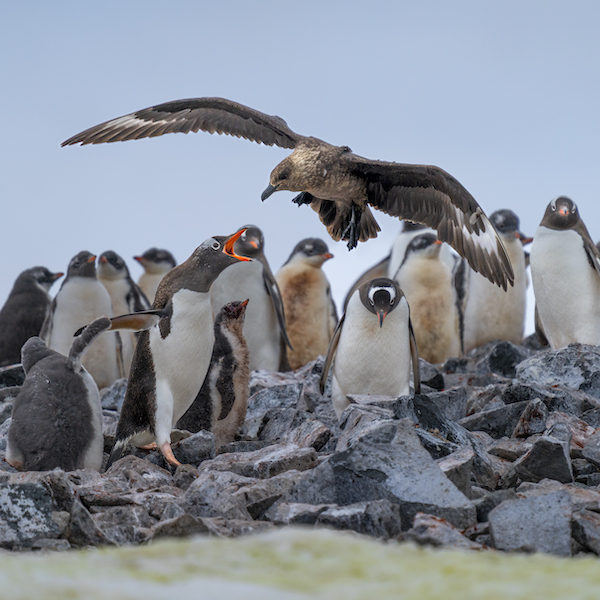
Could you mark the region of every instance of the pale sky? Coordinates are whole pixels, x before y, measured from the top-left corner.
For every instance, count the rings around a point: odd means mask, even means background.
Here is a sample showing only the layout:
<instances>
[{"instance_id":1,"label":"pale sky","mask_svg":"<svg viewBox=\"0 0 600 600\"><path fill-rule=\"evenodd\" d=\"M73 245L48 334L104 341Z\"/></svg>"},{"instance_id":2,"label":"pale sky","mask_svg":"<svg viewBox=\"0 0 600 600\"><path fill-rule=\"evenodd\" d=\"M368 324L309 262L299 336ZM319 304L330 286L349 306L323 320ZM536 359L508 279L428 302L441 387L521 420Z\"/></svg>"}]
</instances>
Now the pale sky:
<instances>
[{"instance_id":1,"label":"pale sky","mask_svg":"<svg viewBox=\"0 0 600 600\"><path fill-rule=\"evenodd\" d=\"M136 280L142 270L131 258L152 246L168 248L182 262L206 237L231 233L246 223L255 223L265 231L267 256L275 273L302 237L323 237L336 257L324 266L339 305L354 278L389 252L400 222L375 211L382 233L349 254L343 243L334 243L312 209L291 204L292 193L278 192L262 203L259 196L268 183L270 171L289 151L229 137L201 133L95 146L60 148L60 143L77 132L111 118L169 100L218 95L284 118L294 131L351 147L356 154L375 159L436 165L450 172L471 192L488 214L503 207L518 212L524 233L533 235L550 200L564 193L576 202L594 240L600 239L600 208L596 187L600 147L600 3L593 1L510 1L326 2L183 2L179 1L0 2L0 105L4 119L0 149L3 214L1 299L5 299L18 273L37 264L64 272L71 257L84 248L97 254L112 248L127 261Z\"/></svg>"}]
</instances>

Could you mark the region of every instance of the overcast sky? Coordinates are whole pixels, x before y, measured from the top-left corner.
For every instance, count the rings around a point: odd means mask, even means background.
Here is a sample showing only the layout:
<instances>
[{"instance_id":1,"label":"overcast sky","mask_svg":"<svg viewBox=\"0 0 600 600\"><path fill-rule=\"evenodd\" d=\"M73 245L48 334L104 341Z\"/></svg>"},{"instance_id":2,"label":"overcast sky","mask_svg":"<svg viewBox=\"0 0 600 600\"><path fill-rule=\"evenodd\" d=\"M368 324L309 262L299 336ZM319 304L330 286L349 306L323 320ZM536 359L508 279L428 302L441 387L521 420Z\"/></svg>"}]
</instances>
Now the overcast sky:
<instances>
[{"instance_id":1,"label":"overcast sky","mask_svg":"<svg viewBox=\"0 0 600 600\"><path fill-rule=\"evenodd\" d=\"M383 233L349 254L343 243L334 243L312 209L291 204L292 193L279 192L262 204L260 194L267 185L271 169L290 152L234 138L201 133L95 146L60 148L60 143L75 133L106 120L161 102L191 97L222 96L285 119L293 130L344 146L367 158L438 165L454 175L474 196L488 214L502 207L517 211L524 233L533 235L550 200L563 193L576 201L594 240L600 238L600 206L597 189L600 144L600 3L593 1L422 1L184 2L178 1L0 2L0 105L4 122L0 146L3 223L0 298L5 298L19 272L37 264L64 272L71 257L84 248L98 254L112 248L127 260L136 279L142 270L131 258L152 246L168 248L182 262L207 236L229 234L247 222L259 225L265 231L267 256L275 273L301 238L315 236L324 238L336 257L324 265L339 304L356 275L389 252L400 222L376 212Z\"/></svg>"}]
</instances>

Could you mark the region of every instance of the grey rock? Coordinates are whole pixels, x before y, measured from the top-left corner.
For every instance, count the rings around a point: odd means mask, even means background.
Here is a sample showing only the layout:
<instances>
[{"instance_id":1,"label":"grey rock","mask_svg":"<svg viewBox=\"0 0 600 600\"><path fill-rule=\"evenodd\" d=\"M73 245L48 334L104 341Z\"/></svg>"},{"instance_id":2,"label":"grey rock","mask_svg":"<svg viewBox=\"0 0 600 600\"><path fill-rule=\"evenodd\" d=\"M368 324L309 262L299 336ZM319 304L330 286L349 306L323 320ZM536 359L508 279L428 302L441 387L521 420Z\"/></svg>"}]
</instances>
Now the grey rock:
<instances>
[{"instance_id":1,"label":"grey rock","mask_svg":"<svg viewBox=\"0 0 600 600\"><path fill-rule=\"evenodd\" d=\"M311 447L300 448L293 444L275 444L253 452L238 454L222 454L209 461L205 461L199 468L200 473L213 470L224 471L230 471L246 477L269 478L288 470L295 470L302 471L314 467L316 463L316 451Z\"/></svg>"},{"instance_id":2,"label":"grey rock","mask_svg":"<svg viewBox=\"0 0 600 600\"><path fill-rule=\"evenodd\" d=\"M264 514L264 518L277 525L314 525L317 521L318 516L327 509L336 505L328 504L317 505L302 503L297 503L283 502L274 505Z\"/></svg>"},{"instance_id":3,"label":"grey rock","mask_svg":"<svg viewBox=\"0 0 600 600\"><path fill-rule=\"evenodd\" d=\"M10 418L12 414L13 402L8 399L0 404L0 424L5 422L6 420Z\"/></svg>"},{"instance_id":4,"label":"grey rock","mask_svg":"<svg viewBox=\"0 0 600 600\"><path fill-rule=\"evenodd\" d=\"M71 545L75 547L114 545L114 541L107 536L97 525L89 511L84 507L82 503L77 500L73 503L68 531L67 538Z\"/></svg>"},{"instance_id":5,"label":"grey rock","mask_svg":"<svg viewBox=\"0 0 600 600\"><path fill-rule=\"evenodd\" d=\"M316 524L340 530L349 530L385 540L397 537L402 532L400 507L387 500L379 500L368 502L364 502L341 507L337 506L328 508L318 514Z\"/></svg>"},{"instance_id":6,"label":"grey rock","mask_svg":"<svg viewBox=\"0 0 600 600\"><path fill-rule=\"evenodd\" d=\"M194 517L188 514L184 514L177 517L162 521L154 527L152 539L155 540L168 537L175 538L183 538L195 535L212 533L212 529L208 527L204 520L200 517Z\"/></svg>"},{"instance_id":7,"label":"grey rock","mask_svg":"<svg viewBox=\"0 0 600 600\"><path fill-rule=\"evenodd\" d=\"M132 491L140 492L165 485L172 485L172 477L169 472L147 461L132 455L128 455L114 463L106 473L106 477L116 481L121 481L126 483Z\"/></svg>"},{"instance_id":8,"label":"grey rock","mask_svg":"<svg viewBox=\"0 0 600 600\"><path fill-rule=\"evenodd\" d=\"M217 454L244 452L251 452L265 447L272 444L268 442L255 440L241 440L228 443L217 448Z\"/></svg>"},{"instance_id":9,"label":"grey rock","mask_svg":"<svg viewBox=\"0 0 600 600\"><path fill-rule=\"evenodd\" d=\"M122 506L106 507L103 511L93 515L93 519L101 531L113 541L119 545L145 542L148 538L148 533L143 530L149 528L156 524L156 519L151 518L146 508L142 506Z\"/></svg>"},{"instance_id":10,"label":"grey rock","mask_svg":"<svg viewBox=\"0 0 600 600\"><path fill-rule=\"evenodd\" d=\"M436 433L432 433L420 428L414 429L420 440L422 445L430 454L434 459L438 459L447 456L460 449L459 445L448 441Z\"/></svg>"},{"instance_id":11,"label":"grey rock","mask_svg":"<svg viewBox=\"0 0 600 600\"><path fill-rule=\"evenodd\" d=\"M0 426L0 453L3 457L6 450L7 442L7 438L8 430L10 426L11 420L10 415ZM8 463L5 463L8 468L12 469Z\"/></svg>"},{"instance_id":12,"label":"grey rock","mask_svg":"<svg viewBox=\"0 0 600 600\"><path fill-rule=\"evenodd\" d=\"M484 522L488 521L489 513L503 502L506 500L511 500L516 498L516 493L514 489L509 489L505 490L498 490L489 493L483 497L473 500L477 511L477 517L479 522Z\"/></svg>"},{"instance_id":13,"label":"grey rock","mask_svg":"<svg viewBox=\"0 0 600 600\"><path fill-rule=\"evenodd\" d=\"M523 497L531 497L538 496L558 491L565 492L568 494L574 511L581 510L590 510L600 512L600 491L584 487L577 484L563 484L554 480L546 479L538 483L524 482L517 488L517 493Z\"/></svg>"},{"instance_id":14,"label":"grey rock","mask_svg":"<svg viewBox=\"0 0 600 600\"><path fill-rule=\"evenodd\" d=\"M144 508L147 512L149 516L155 519L162 519L167 508L178 503L185 493L177 487L171 487L165 486L157 489L139 493L129 494L127 497L131 500L131 504ZM142 527L146 527L146 525L139 525Z\"/></svg>"},{"instance_id":15,"label":"grey rock","mask_svg":"<svg viewBox=\"0 0 600 600\"><path fill-rule=\"evenodd\" d=\"M281 439L282 442L287 443L294 444L300 447L311 447L318 451L322 449L332 437L332 431L323 423L319 420L315 418L309 413L302 411L298 411L295 415L292 421L290 428Z\"/></svg>"},{"instance_id":16,"label":"grey rock","mask_svg":"<svg viewBox=\"0 0 600 600\"><path fill-rule=\"evenodd\" d=\"M467 396L467 403L465 409L465 414L461 415L457 420L484 410L490 410L503 407L505 403L500 398L503 391L502 386L492 384L482 388L472 388L470 392ZM467 387L460 388L461 389L467 390Z\"/></svg>"},{"instance_id":17,"label":"grey rock","mask_svg":"<svg viewBox=\"0 0 600 600\"><path fill-rule=\"evenodd\" d=\"M472 541L444 519L436 516L418 512L415 516L412 528L402 535L403 540L412 541L420 545L443 546L447 546L471 550L481 550L485 548L482 544Z\"/></svg>"},{"instance_id":18,"label":"grey rock","mask_svg":"<svg viewBox=\"0 0 600 600\"><path fill-rule=\"evenodd\" d=\"M60 534L60 529L52 518L52 499L50 493L44 486L34 483L11 484L7 483L0 487L0 547L9 548L29 547L39 538L57 538Z\"/></svg>"},{"instance_id":19,"label":"grey rock","mask_svg":"<svg viewBox=\"0 0 600 600\"><path fill-rule=\"evenodd\" d=\"M568 442L549 436L542 436L536 440L530 450L514 463L515 472L524 481L538 482L546 478L556 480L565 483L574 481Z\"/></svg>"},{"instance_id":20,"label":"grey rock","mask_svg":"<svg viewBox=\"0 0 600 600\"><path fill-rule=\"evenodd\" d=\"M548 387L557 385L584 392L596 399L600 399L600 347L581 344L570 344L566 349L542 351L523 362L517 367L516 378L521 382L527 384L536 384Z\"/></svg>"},{"instance_id":21,"label":"grey rock","mask_svg":"<svg viewBox=\"0 0 600 600\"><path fill-rule=\"evenodd\" d=\"M516 438L525 438L534 434L543 433L546 429L546 421L548 417L548 410L545 404L538 397L530 401L522 413L514 430L512 436Z\"/></svg>"},{"instance_id":22,"label":"grey rock","mask_svg":"<svg viewBox=\"0 0 600 600\"><path fill-rule=\"evenodd\" d=\"M21 472L10 475L8 482L15 485L28 483L41 485L48 490L52 499L52 504L55 510L64 511L69 512L76 494L74 486L66 473L58 468L52 471L42 472Z\"/></svg>"},{"instance_id":23,"label":"grey rock","mask_svg":"<svg viewBox=\"0 0 600 600\"><path fill-rule=\"evenodd\" d=\"M114 411L120 411L123 403L127 386L127 379L117 379L110 387L105 389L101 397L101 404L102 408Z\"/></svg>"},{"instance_id":24,"label":"grey rock","mask_svg":"<svg viewBox=\"0 0 600 600\"><path fill-rule=\"evenodd\" d=\"M497 549L509 551L537 551L562 556L571 556L571 518L572 510L569 495L564 491L558 491L539 496L505 501L489 513L490 534L493 546Z\"/></svg>"},{"instance_id":25,"label":"grey rock","mask_svg":"<svg viewBox=\"0 0 600 600\"><path fill-rule=\"evenodd\" d=\"M292 425L298 412L296 408L280 408L269 410L264 414L259 428L255 436L260 440L272 444L280 442L285 438L292 429ZM241 431L246 432L244 426Z\"/></svg>"},{"instance_id":26,"label":"grey rock","mask_svg":"<svg viewBox=\"0 0 600 600\"><path fill-rule=\"evenodd\" d=\"M497 439L505 436L510 438L523 412L528 404L528 402L516 402L518 403L509 404L499 408L484 411L474 414L459 421L460 425L470 431L483 431Z\"/></svg>"},{"instance_id":27,"label":"grey rock","mask_svg":"<svg viewBox=\"0 0 600 600\"><path fill-rule=\"evenodd\" d=\"M518 346L507 341L502 341L498 342L492 342L492 347L478 361L474 370L480 374L494 373L509 378L514 378L516 373L516 368L520 363L528 358L532 355L531 351L521 346Z\"/></svg>"},{"instance_id":28,"label":"grey rock","mask_svg":"<svg viewBox=\"0 0 600 600\"><path fill-rule=\"evenodd\" d=\"M573 512L572 527L573 538L586 549L600 556L600 514L587 510Z\"/></svg>"},{"instance_id":29,"label":"grey rock","mask_svg":"<svg viewBox=\"0 0 600 600\"><path fill-rule=\"evenodd\" d=\"M197 468L192 466L193 465L181 464L176 470L173 476L173 485L183 490L187 490L193 481L198 477L198 473Z\"/></svg>"},{"instance_id":30,"label":"grey rock","mask_svg":"<svg viewBox=\"0 0 600 600\"><path fill-rule=\"evenodd\" d=\"M585 444L582 450L582 456L588 461L596 466L600 468L600 430L591 436Z\"/></svg>"},{"instance_id":31,"label":"grey rock","mask_svg":"<svg viewBox=\"0 0 600 600\"><path fill-rule=\"evenodd\" d=\"M533 442L519 439L500 438L489 448L488 452L491 454L510 461L514 461L525 454L531 449Z\"/></svg>"},{"instance_id":32,"label":"grey rock","mask_svg":"<svg viewBox=\"0 0 600 600\"><path fill-rule=\"evenodd\" d=\"M336 451L342 451L354 446L366 436L371 435L371 432L376 432L375 435L380 437L383 436L389 442L395 437L397 429L397 420L394 419L391 410L374 405L362 404L351 404L344 411L340 418L340 425L342 432L336 444ZM384 442L384 439L380 439L379 442Z\"/></svg>"},{"instance_id":33,"label":"grey rock","mask_svg":"<svg viewBox=\"0 0 600 600\"><path fill-rule=\"evenodd\" d=\"M71 544L65 539L51 539L43 538L35 541L32 545L32 550L36 550L45 552L52 551L62 551L67 550L71 548Z\"/></svg>"},{"instance_id":34,"label":"grey rock","mask_svg":"<svg viewBox=\"0 0 600 600\"><path fill-rule=\"evenodd\" d=\"M549 414L546 424L548 430L545 434L557 436L557 431L556 426L563 425L567 428L570 441L571 452L573 453L582 449L594 433L595 429L583 420L573 415L559 411L554 411Z\"/></svg>"},{"instance_id":35,"label":"grey rock","mask_svg":"<svg viewBox=\"0 0 600 600\"><path fill-rule=\"evenodd\" d=\"M216 453L215 442L215 437L212 432L201 430L182 440L173 446L173 452L176 458L182 463L197 466L205 460L214 458Z\"/></svg>"},{"instance_id":36,"label":"grey rock","mask_svg":"<svg viewBox=\"0 0 600 600\"><path fill-rule=\"evenodd\" d=\"M467 498L471 498L471 481L473 474L473 465L475 454L471 447L465 447L450 455L436 461L442 471Z\"/></svg>"},{"instance_id":37,"label":"grey rock","mask_svg":"<svg viewBox=\"0 0 600 600\"><path fill-rule=\"evenodd\" d=\"M25 374L21 364L16 364L0 368L0 388L4 388L23 385L25 378Z\"/></svg>"},{"instance_id":38,"label":"grey rock","mask_svg":"<svg viewBox=\"0 0 600 600\"><path fill-rule=\"evenodd\" d=\"M395 504L400 505L403 523L410 524L416 513L425 511L446 518L458 527L467 527L476 521L476 512L472 504L443 473L420 443L411 421L405 419L398 422L396 436L389 442L389 423L381 423L381 435L375 430L368 431L363 439L347 450L334 454L318 466L302 475L291 491L282 498L282 502L296 502L314 504L335 504L343 506L367 501L386 499Z\"/></svg>"},{"instance_id":39,"label":"grey rock","mask_svg":"<svg viewBox=\"0 0 600 600\"><path fill-rule=\"evenodd\" d=\"M445 416L453 421L457 421L467 415L467 409L468 395L466 387L461 387L448 390L430 393L426 395L430 402L442 410Z\"/></svg>"}]
</instances>

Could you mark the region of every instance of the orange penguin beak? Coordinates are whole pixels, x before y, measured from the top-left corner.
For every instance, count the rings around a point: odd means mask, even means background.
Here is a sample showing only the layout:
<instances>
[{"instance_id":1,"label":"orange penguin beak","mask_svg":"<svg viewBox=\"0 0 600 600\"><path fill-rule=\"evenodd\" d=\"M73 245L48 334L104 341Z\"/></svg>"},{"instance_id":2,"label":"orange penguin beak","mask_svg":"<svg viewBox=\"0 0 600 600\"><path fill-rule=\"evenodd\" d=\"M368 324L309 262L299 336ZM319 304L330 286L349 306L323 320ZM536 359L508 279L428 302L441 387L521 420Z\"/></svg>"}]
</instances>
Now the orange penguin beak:
<instances>
[{"instance_id":1,"label":"orange penguin beak","mask_svg":"<svg viewBox=\"0 0 600 600\"><path fill-rule=\"evenodd\" d=\"M235 243L248 228L242 228L242 229L230 236L227 240L224 245L223 252L228 255L241 261L251 261L251 259L247 257L240 256L235 253L233 247Z\"/></svg>"}]
</instances>

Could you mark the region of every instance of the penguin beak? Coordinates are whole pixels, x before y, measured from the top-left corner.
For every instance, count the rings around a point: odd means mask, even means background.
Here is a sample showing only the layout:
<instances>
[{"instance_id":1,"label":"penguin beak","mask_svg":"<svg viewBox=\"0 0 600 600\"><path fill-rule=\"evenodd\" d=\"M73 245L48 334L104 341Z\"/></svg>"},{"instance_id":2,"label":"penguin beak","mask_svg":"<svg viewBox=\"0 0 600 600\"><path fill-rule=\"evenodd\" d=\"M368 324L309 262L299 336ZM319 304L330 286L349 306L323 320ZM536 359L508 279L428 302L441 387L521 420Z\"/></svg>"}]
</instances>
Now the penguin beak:
<instances>
[{"instance_id":1,"label":"penguin beak","mask_svg":"<svg viewBox=\"0 0 600 600\"><path fill-rule=\"evenodd\" d=\"M88 258L87 262L90 263L95 261L96 259L96 255L92 255Z\"/></svg>"},{"instance_id":2,"label":"penguin beak","mask_svg":"<svg viewBox=\"0 0 600 600\"><path fill-rule=\"evenodd\" d=\"M51 278L52 283L53 282L56 281L56 280L64 275L64 273L62 272L57 272L59 273L54 273Z\"/></svg>"},{"instance_id":3,"label":"penguin beak","mask_svg":"<svg viewBox=\"0 0 600 600\"><path fill-rule=\"evenodd\" d=\"M276 191L277 191L278 187L279 186L274 186L269 184L267 188L265 189L261 195L261 200L264 201Z\"/></svg>"},{"instance_id":4,"label":"penguin beak","mask_svg":"<svg viewBox=\"0 0 600 600\"><path fill-rule=\"evenodd\" d=\"M562 207L557 211L563 216L567 216L569 215L569 211L567 208L563 207Z\"/></svg>"},{"instance_id":5,"label":"penguin beak","mask_svg":"<svg viewBox=\"0 0 600 600\"><path fill-rule=\"evenodd\" d=\"M105 256L101 256L99 260L99 262L103 264L108 262Z\"/></svg>"},{"instance_id":6,"label":"penguin beak","mask_svg":"<svg viewBox=\"0 0 600 600\"><path fill-rule=\"evenodd\" d=\"M520 231L516 231L518 232L515 232L515 237L516 237L521 241L523 245L527 245L533 241L533 237L527 237L522 233Z\"/></svg>"},{"instance_id":7,"label":"penguin beak","mask_svg":"<svg viewBox=\"0 0 600 600\"><path fill-rule=\"evenodd\" d=\"M233 247L235 243L241 236L245 232L247 228L243 228L228 238L225 243L223 248L223 252L229 256L241 261L251 261L251 259L247 257L240 256L235 253Z\"/></svg>"},{"instance_id":8,"label":"penguin beak","mask_svg":"<svg viewBox=\"0 0 600 600\"><path fill-rule=\"evenodd\" d=\"M258 249L259 246L257 241L256 240L252 240L248 242L250 245L256 249Z\"/></svg>"},{"instance_id":9,"label":"penguin beak","mask_svg":"<svg viewBox=\"0 0 600 600\"><path fill-rule=\"evenodd\" d=\"M326 253L322 255L324 261L327 260L331 259L335 256L334 255L330 253Z\"/></svg>"},{"instance_id":10,"label":"penguin beak","mask_svg":"<svg viewBox=\"0 0 600 600\"><path fill-rule=\"evenodd\" d=\"M376 311L379 318L380 328L382 327L384 320L388 313L384 310L380 309Z\"/></svg>"},{"instance_id":11,"label":"penguin beak","mask_svg":"<svg viewBox=\"0 0 600 600\"><path fill-rule=\"evenodd\" d=\"M143 257L139 256L135 256L133 257L138 263L143 264Z\"/></svg>"}]
</instances>

